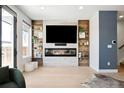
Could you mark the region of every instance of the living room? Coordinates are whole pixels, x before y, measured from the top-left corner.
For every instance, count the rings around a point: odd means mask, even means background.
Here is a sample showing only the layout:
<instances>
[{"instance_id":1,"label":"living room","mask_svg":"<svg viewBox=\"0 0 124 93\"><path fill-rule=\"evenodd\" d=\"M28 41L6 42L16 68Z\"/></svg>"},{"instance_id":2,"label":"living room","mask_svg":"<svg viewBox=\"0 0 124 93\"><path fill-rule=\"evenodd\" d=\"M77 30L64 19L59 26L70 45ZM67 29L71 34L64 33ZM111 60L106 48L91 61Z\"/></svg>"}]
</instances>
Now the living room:
<instances>
[{"instance_id":1,"label":"living room","mask_svg":"<svg viewBox=\"0 0 124 93\"><path fill-rule=\"evenodd\" d=\"M24 76L26 83L26 87L32 88L37 87L41 88L44 87L65 87L63 88L70 87L87 87L82 84L93 78L95 73L107 73L107 75L120 80L123 80L123 71L118 76L117 59L117 50L116 52L117 46L117 18L122 15L118 15L118 11L123 11L123 5L108 5L104 6L96 5L97 6L89 5L59 5L61 6L53 5L49 6L45 5L28 6L24 5L1 5L0 7L1 19L1 23L0 28L2 28L0 32L2 32L0 37L2 42L0 45L2 48L0 51L2 53L0 65L3 67L9 65L10 68L15 68L19 69ZM10 29L15 32L9 33L5 31L7 22L11 24ZM5 57L8 53L9 57L7 60ZM7 46L11 47L6 49L3 48ZM9 39L4 38L8 37ZM109 25L109 27L106 26ZM8 33L8 35L5 34Z\"/></svg>"}]
</instances>

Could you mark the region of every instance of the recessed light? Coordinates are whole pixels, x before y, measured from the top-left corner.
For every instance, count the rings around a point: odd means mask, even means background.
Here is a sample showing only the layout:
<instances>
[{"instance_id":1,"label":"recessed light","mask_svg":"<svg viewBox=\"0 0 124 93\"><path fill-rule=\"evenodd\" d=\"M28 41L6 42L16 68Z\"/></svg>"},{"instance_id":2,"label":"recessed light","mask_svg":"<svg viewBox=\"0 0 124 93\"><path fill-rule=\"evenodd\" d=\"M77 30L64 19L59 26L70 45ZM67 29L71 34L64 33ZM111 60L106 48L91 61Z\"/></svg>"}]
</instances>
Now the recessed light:
<instances>
[{"instance_id":1,"label":"recessed light","mask_svg":"<svg viewBox=\"0 0 124 93\"><path fill-rule=\"evenodd\" d=\"M119 18L124 18L124 16L122 15L120 15Z\"/></svg>"},{"instance_id":2,"label":"recessed light","mask_svg":"<svg viewBox=\"0 0 124 93\"><path fill-rule=\"evenodd\" d=\"M79 10L82 10L84 7L83 6L79 6Z\"/></svg>"},{"instance_id":3,"label":"recessed light","mask_svg":"<svg viewBox=\"0 0 124 93\"><path fill-rule=\"evenodd\" d=\"M43 10L46 8L42 6L39 8Z\"/></svg>"}]
</instances>

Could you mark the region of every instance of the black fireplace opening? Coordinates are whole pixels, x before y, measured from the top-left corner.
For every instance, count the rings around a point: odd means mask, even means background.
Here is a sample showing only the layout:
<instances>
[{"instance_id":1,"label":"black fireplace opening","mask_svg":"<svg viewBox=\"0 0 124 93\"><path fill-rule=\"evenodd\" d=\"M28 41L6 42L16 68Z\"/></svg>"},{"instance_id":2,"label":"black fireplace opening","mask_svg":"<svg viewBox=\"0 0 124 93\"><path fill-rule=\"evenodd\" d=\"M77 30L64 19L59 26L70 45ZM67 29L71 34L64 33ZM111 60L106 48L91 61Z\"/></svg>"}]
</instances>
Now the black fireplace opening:
<instances>
[{"instance_id":1,"label":"black fireplace opening","mask_svg":"<svg viewBox=\"0 0 124 93\"><path fill-rule=\"evenodd\" d=\"M45 56L50 57L54 56L52 57L56 56L61 57L65 56L63 57L70 57L68 56L73 57L74 56L75 58L77 51L76 53L76 48L45 48Z\"/></svg>"}]
</instances>

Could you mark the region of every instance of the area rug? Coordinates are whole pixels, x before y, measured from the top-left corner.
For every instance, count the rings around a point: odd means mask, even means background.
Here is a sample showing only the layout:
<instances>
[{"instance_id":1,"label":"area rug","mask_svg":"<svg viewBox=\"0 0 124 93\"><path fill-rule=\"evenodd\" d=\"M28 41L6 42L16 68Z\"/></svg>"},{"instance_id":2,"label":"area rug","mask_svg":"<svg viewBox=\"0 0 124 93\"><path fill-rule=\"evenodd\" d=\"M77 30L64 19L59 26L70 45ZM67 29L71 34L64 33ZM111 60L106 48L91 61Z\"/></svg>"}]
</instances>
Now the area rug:
<instances>
[{"instance_id":1,"label":"area rug","mask_svg":"<svg viewBox=\"0 0 124 93\"><path fill-rule=\"evenodd\" d=\"M86 88L124 88L124 81L121 81L113 78L106 75L99 74L95 74L92 78L92 79L87 82L81 83L81 87Z\"/></svg>"}]
</instances>

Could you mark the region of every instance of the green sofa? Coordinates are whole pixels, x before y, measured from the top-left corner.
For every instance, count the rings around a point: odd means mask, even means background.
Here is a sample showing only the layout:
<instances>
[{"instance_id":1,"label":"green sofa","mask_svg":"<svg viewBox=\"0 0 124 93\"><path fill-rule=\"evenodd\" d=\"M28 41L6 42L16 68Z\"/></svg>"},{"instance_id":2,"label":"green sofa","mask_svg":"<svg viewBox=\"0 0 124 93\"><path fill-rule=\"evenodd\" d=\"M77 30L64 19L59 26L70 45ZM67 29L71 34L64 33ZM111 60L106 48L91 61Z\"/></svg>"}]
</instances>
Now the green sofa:
<instances>
[{"instance_id":1,"label":"green sofa","mask_svg":"<svg viewBox=\"0 0 124 93\"><path fill-rule=\"evenodd\" d=\"M26 88L25 80L22 74L18 69L14 68L9 68L8 66L6 67L1 67L0 70L0 88Z\"/></svg>"}]
</instances>

